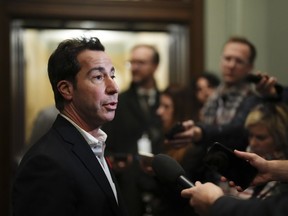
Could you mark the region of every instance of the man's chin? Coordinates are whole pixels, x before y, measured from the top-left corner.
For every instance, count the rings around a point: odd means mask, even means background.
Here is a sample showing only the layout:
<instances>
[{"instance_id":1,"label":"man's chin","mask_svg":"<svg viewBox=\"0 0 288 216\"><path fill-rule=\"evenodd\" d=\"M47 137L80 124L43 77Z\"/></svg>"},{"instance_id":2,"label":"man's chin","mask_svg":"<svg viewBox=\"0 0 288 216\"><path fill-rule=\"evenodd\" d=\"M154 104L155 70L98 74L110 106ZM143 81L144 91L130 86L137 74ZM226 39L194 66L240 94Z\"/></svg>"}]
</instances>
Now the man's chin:
<instances>
[{"instance_id":1,"label":"man's chin","mask_svg":"<svg viewBox=\"0 0 288 216\"><path fill-rule=\"evenodd\" d=\"M110 114L105 117L106 122L109 122L113 120L115 116L115 112L114 114Z\"/></svg>"}]
</instances>

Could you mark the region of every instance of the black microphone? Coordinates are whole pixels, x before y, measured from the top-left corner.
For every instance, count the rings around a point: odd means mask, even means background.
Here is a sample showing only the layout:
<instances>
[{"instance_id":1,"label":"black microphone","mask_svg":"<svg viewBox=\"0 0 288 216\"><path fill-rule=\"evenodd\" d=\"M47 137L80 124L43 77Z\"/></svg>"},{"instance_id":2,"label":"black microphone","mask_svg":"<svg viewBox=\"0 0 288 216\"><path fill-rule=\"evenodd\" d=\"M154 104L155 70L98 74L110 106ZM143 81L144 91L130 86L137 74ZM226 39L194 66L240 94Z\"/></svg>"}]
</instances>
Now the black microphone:
<instances>
[{"instance_id":1,"label":"black microphone","mask_svg":"<svg viewBox=\"0 0 288 216\"><path fill-rule=\"evenodd\" d=\"M153 170L160 181L166 182L174 184L176 183L180 184L183 188L184 189L192 187L194 187L194 184L189 180L185 177L185 171L177 161L169 156L164 154L159 154L154 156L154 158L152 162L152 166Z\"/></svg>"}]
</instances>

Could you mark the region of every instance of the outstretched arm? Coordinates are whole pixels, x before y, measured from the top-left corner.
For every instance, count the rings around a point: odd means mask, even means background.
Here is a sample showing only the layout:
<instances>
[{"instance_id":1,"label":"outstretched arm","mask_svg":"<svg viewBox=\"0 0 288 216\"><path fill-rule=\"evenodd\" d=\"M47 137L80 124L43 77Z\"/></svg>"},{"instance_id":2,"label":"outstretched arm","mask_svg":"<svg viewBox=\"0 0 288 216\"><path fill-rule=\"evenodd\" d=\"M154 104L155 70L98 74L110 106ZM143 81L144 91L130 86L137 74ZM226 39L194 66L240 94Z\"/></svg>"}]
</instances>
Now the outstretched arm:
<instances>
[{"instance_id":1,"label":"outstretched arm","mask_svg":"<svg viewBox=\"0 0 288 216\"><path fill-rule=\"evenodd\" d=\"M224 195L224 193L221 188L216 185L212 183L207 183L203 184L198 181L195 183L195 187L192 187L188 189L182 190L181 195L183 196L181 197L189 198L190 200L190 205L194 207L196 212L200 215L203 216L209 215L210 213L211 206L213 205L216 200Z\"/></svg>"},{"instance_id":2,"label":"outstretched arm","mask_svg":"<svg viewBox=\"0 0 288 216\"><path fill-rule=\"evenodd\" d=\"M251 153L235 150L235 154L239 157L244 159L250 162L251 165L257 168L259 172L257 176L253 180L252 184L255 185L263 183L274 180L277 181L284 181L288 182L288 160L272 160L270 161L266 160L258 155L254 153Z\"/></svg>"}]
</instances>

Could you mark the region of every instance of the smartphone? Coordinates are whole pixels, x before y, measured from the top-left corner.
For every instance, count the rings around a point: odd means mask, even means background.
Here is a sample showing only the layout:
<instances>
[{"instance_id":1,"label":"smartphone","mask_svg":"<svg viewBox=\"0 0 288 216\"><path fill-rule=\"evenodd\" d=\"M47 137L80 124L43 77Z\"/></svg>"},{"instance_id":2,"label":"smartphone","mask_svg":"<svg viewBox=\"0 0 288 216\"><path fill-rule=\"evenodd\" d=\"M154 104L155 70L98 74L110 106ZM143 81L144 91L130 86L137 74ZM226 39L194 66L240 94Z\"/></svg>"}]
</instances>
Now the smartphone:
<instances>
[{"instance_id":1,"label":"smartphone","mask_svg":"<svg viewBox=\"0 0 288 216\"><path fill-rule=\"evenodd\" d=\"M182 122L178 122L173 126L172 127L165 135L166 138L171 140L172 139L173 139L175 134L185 131L185 129L183 125L182 126Z\"/></svg>"},{"instance_id":2,"label":"smartphone","mask_svg":"<svg viewBox=\"0 0 288 216\"><path fill-rule=\"evenodd\" d=\"M217 172L228 179L228 180L233 181L236 185L240 186L244 191L248 187L256 175L258 170L254 167L247 161L236 156L232 150L223 145L219 143L214 143L210 148L204 158L204 162L208 168L212 169L212 170Z\"/></svg>"},{"instance_id":3,"label":"smartphone","mask_svg":"<svg viewBox=\"0 0 288 216\"><path fill-rule=\"evenodd\" d=\"M261 76L253 74L248 74L245 79L246 82L252 83L256 84L260 82L261 78Z\"/></svg>"}]
</instances>

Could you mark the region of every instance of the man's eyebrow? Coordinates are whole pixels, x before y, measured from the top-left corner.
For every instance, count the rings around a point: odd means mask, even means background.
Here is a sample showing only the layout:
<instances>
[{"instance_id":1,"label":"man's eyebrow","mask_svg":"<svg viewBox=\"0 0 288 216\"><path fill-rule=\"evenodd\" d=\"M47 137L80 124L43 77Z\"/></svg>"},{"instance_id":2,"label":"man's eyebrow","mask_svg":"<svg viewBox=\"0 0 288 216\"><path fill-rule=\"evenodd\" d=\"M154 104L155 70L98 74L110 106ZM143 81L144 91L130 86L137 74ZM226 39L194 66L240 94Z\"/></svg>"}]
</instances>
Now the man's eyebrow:
<instances>
[{"instance_id":1,"label":"man's eyebrow","mask_svg":"<svg viewBox=\"0 0 288 216\"><path fill-rule=\"evenodd\" d=\"M88 72L88 73L92 73L91 72L96 70L97 71L102 72L102 73L106 71L104 67L98 66L100 67L95 67L90 69ZM111 72L115 72L116 71L114 67L112 67L110 71Z\"/></svg>"}]
</instances>

